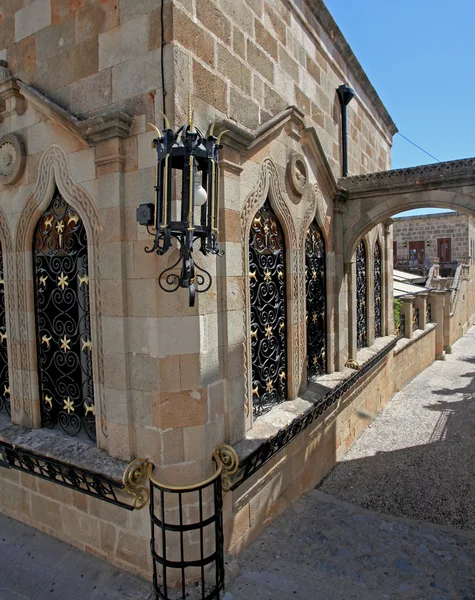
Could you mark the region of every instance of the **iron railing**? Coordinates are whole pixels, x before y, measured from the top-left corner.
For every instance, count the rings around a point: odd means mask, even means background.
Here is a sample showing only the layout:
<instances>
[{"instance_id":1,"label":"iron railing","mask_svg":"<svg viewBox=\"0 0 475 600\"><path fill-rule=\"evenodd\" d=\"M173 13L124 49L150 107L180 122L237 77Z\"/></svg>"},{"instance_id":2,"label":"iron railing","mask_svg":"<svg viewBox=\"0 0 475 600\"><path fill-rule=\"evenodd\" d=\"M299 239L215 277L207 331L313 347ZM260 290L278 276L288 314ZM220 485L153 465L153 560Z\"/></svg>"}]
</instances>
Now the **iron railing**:
<instances>
[{"instance_id":1,"label":"iron railing","mask_svg":"<svg viewBox=\"0 0 475 600\"><path fill-rule=\"evenodd\" d=\"M317 402L275 435L268 439L240 462L237 477L231 481L228 476L223 479L223 486L225 490L235 490L260 469L297 436L308 427L321 415L355 386L357 382L383 360L394 348L399 338L394 338L387 346L367 361L354 373L321 398Z\"/></svg>"},{"instance_id":2,"label":"iron railing","mask_svg":"<svg viewBox=\"0 0 475 600\"><path fill-rule=\"evenodd\" d=\"M150 477L151 550L153 562L153 584L157 600L184 600L190 598L205 600L219 599L224 588L224 542L222 516L222 503L221 468L218 468L213 477L202 483L186 487L167 486Z\"/></svg>"},{"instance_id":3,"label":"iron railing","mask_svg":"<svg viewBox=\"0 0 475 600\"><path fill-rule=\"evenodd\" d=\"M125 486L105 476L68 464L64 462L17 447L0 440L0 466L10 469L18 470L76 491L128 510L134 510L137 506L129 504L124 500L120 498L120 492L125 491Z\"/></svg>"}]
</instances>

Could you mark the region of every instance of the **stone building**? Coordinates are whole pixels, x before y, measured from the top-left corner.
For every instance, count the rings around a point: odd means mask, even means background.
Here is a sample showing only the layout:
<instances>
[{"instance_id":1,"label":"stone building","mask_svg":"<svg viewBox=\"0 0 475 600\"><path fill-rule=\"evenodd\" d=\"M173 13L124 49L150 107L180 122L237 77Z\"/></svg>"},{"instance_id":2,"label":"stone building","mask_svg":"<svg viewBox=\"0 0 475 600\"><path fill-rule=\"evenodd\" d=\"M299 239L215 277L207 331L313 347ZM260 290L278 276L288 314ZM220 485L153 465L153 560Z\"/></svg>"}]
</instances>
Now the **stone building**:
<instances>
[{"instance_id":1,"label":"stone building","mask_svg":"<svg viewBox=\"0 0 475 600\"><path fill-rule=\"evenodd\" d=\"M393 227L393 261L408 261L415 264L429 262L432 257L438 258L441 263L447 263L456 262L461 259L475 256L475 221L472 216L459 212L437 213L417 216L395 217Z\"/></svg>"},{"instance_id":2,"label":"stone building","mask_svg":"<svg viewBox=\"0 0 475 600\"><path fill-rule=\"evenodd\" d=\"M467 265L456 302L445 289L405 300L406 339L394 335L392 291L392 215L415 206L449 206L471 212L465 193L475 184L473 159L401 171L389 171L394 123L322 1L242 0L88 0L0 0L0 191L1 291L0 510L129 570L151 577L161 590L200 579L218 598L223 579L223 549L235 555L295 498L316 484L368 424L361 409L377 413L393 392L442 353L468 327L474 310ZM204 256L195 249L196 266L174 246L162 256L150 251L158 232L172 232L184 245L205 231ZM350 85L355 95L347 107L347 152L344 148L342 104L337 89ZM198 138L197 170L190 156L179 174L173 171ZM200 196L204 209L179 211ZM173 131L184 125L184 137L174 138ZM224 255L207 252L217 242ZM202 229L193 225L194 218L207 220ZM151 514L143 509L150 492Z\"/></svg>"}]
</instances>

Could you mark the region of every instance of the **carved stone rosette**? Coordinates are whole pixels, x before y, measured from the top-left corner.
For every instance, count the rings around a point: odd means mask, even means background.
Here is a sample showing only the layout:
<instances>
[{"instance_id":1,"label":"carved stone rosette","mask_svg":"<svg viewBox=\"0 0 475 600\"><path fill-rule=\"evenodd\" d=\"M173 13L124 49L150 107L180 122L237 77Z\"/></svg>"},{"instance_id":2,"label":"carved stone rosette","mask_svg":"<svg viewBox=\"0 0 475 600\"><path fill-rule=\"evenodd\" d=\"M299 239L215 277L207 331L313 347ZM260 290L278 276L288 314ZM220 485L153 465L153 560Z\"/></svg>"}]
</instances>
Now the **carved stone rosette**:
<instances>
[{"instance_id":1,"label":"carved stone rosette","mask_svg":"<svg viewBox=\"0 0 475 600\"><path fill-rule=\"evenodd\" d=\"M26 157L25 146L23 141L19 136L12 134L8 134L0 137L0 184L10 185L18 181L23 173L25 167Z\"/></svg>"}]
</instances>

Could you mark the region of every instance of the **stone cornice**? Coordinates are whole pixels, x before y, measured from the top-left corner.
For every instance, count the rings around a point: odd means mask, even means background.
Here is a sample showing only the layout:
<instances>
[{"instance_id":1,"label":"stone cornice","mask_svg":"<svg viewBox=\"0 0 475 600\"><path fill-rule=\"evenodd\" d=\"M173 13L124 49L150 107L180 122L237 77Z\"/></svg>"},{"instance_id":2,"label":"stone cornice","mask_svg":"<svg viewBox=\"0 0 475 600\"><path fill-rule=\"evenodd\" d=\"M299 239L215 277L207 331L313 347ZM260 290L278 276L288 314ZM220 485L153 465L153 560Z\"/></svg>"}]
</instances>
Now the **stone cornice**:
<instances>
[{"instance_id":1,"label":"stone cornice","mask_svg":"<svg viewBox=\"0 0 475 600\"><path fill-rule=\"evenodd\" d=\"M475 185L475 158L465 159L406 168L365 174L342 178L338 181L338 185L346 190L351 197L360 197L405 193L417 190L441 189L466 185Z\"/></svg>"},{"instance_id":2,"label":"stone cornice","mask_svg":"<svg viewBox=\"0 0 475 600\"><path fill-rule=\"evenodd\" d=\"M95 116L83 121L79 122L79 130L83 138L91 145L95 145L102 141L113 138L126 138L129 136L133 118L120 110L116 110Z\"/></svg>"},{"instance_id":3,"label":"stone cornice","mask_svg":"<svg viewBox=\"0 0 475 600\"><path fill-rule=\"evenodd\" d=\"M322 26L337 50L340 54L356 79L364 90L367 96L374 106L386 127L387 127L393 136L398 132L397 127L362 67L332 16L322 0L302 0L313 15L319 22Z\"/></svg>"},{"instance_id":4,"label":"stone cornice","mask_svg":"<svg viewBox=\"0 0 475 600\"><path fill-rule=\"evenodd\" d=\"M263 143L279 134L283 128L290 137L298 140L303 146L307 146L315 158L319 172L325 182L330 193L334 194L337 190L337 184L316 131L315 127L307 127L304 113L294 106L290 106L275 116L253 132L234 121L224 118L216 122L215 129L215 136L224 130L228 130L221 141L224 145L233 149L240 155L247 155Z\"/></svg>"}]
</instances>

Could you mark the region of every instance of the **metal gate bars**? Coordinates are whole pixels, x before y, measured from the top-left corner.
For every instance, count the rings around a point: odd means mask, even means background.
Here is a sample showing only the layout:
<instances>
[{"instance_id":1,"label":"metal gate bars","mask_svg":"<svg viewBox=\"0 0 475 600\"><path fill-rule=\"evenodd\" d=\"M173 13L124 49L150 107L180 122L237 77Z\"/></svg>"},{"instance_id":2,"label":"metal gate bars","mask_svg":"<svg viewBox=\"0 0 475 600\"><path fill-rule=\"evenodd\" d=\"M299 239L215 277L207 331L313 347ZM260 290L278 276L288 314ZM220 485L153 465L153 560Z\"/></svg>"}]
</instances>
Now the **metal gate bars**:
<instances>
[{"instance_id":1,"label":"metal gate bars","mask_svg":"<svg viewBox=\"0 0 475 600\"><path fill-rule=\"evenodd\" d=\"M228 477L237 471L239 459L231 447L224 445L215 451L213 457L216 468L215 473L209 479L193 485L185 486L172 486L161 483L152 475L153 465L138 458L130 464L124 476L124 485L129 492L141 498L140 505L144 506L150 496L151 539L150 543L153 567L153 585L157 600L219 600L224 589L224 544L222 506L222 476L225 484ZM149 482L149 492L145 487L147 478Z\"/></svg>"}]
</instances>

